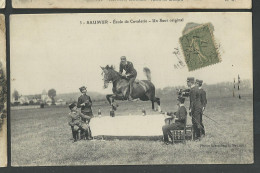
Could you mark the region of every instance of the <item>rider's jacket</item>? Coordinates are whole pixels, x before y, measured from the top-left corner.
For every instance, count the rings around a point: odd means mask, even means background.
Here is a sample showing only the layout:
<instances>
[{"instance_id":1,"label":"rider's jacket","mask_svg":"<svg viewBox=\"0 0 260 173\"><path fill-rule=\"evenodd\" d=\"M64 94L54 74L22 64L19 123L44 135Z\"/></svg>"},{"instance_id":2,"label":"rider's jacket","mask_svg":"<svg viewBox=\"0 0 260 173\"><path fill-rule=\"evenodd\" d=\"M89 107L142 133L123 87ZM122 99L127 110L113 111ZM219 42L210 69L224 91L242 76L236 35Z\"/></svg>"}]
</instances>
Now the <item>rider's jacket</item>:
<instances>
[{"instance_id":1,"label":"rider's jacket","mask_svg":"<svg viewBox=\"0 0 260 173\"><path fill-rule=\"evenodd\" d=\"M127 61L126 65L125 65L121 63L120 62L120 67L119 72L122 73L124 69L126 73L127 74L128 74L132 76L135 76L136 78L137 72L134 67L132 63L133 62Z\"/></svg>"}]
</instances>

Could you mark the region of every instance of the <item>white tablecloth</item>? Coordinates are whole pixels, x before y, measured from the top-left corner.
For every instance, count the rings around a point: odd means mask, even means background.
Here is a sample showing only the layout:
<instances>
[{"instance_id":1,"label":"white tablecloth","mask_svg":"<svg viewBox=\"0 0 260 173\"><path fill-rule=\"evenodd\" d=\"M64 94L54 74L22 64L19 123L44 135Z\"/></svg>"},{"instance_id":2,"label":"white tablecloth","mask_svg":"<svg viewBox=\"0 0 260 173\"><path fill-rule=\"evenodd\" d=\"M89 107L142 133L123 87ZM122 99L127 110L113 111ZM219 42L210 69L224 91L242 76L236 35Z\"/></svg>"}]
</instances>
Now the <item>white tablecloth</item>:
<instances>
[{"instance_id":1,"label":"white tablecloth","mask_svg":"<svg viewBox=\"0 0 260 173\"><path fill-rule=\"evenodd\" d=\"M95 117L91 119L90 125L93 137L94 136L104 135L111 136L158 136L162 135L162 126L165 124L164 119L165 119L163 115L161 114L157 114L159 115L148 115L144 116L140 115L118 116L114 117L107 116L101 117Z\"/></svg>"}]
</instances>

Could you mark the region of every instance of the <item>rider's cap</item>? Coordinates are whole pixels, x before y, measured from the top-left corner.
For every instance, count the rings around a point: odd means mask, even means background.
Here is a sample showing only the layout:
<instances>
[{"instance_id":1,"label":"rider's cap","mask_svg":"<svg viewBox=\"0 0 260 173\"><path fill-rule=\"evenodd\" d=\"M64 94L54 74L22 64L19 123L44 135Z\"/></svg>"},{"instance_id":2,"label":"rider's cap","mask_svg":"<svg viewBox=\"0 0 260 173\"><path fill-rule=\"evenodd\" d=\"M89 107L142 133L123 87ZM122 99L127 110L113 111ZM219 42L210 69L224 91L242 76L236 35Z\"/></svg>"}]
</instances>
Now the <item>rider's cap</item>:
<instances>
[{"instance_id":1,"label":"rider's cap","mask_svg":"<svg viewBox=\"0 0 260 173\"><path fill-rule=\"evenodd\" d=\"M179 102L184 103L185 99L184 97L178 97L177 101L181 101Z\"/></svg>"},{"instance_id":2,"label":"rider's cap","mask_svg":"<svg viewBox=\"0 0 260 173\"><path fill-rule=\"evenodd\" d=\"M83 86L79 88L80 92L82 92L82 91L87 89L85 88L87 87Z\"/></svg>"},{"instance_id":3,"label":"rider's cap","mask_svg":"<svg viewBox=\"0 0 260 173\"><path fill-rule=\"evenodd\" d=\"M195 78L194 80L194 77L188 77L187 80L187 82L194 82Z\"/></svg>"},{"instance_id":4,"label":"rider's cap","mask_svg":"<svg viewBox=\"0 0 260 173\"><path fill-rule=\"evenodd\" d=\"M125 62L126 58L125 56L121 56L121 60L124 60Z\"/></svg>"},{"instance_id":5,"label":"rider's cap","mask_svg":"<svg viewBox=\"0 0 260 173\"><path fill-rule=\"evenodd\" d=\"M74 108L76 105L76 103L71 103L69 106L70 109Z\"/></svg>"}]
</instances>

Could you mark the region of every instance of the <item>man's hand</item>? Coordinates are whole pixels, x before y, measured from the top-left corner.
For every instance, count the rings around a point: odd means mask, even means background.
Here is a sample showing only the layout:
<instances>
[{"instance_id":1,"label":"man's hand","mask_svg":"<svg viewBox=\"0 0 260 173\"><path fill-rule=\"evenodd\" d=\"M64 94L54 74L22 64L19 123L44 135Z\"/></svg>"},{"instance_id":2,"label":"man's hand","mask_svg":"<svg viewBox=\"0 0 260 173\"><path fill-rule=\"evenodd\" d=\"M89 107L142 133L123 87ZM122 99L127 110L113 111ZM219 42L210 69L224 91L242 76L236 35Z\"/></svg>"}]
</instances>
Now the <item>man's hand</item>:
<instances>
[{"instance_id":1,"label":"man's hand","mask_svg":"<svg viewBox=\"0 0 260 173\"><path fill-rule=\"evenodd\" d=\"M193 116L191 114L191 109L189 109L189 116Z\"/></svg>"},{"instance_id":2,"label":"man's hand","mask_svg":"<svg viewBox=\"0 0 260 173\"><path fill-rule=\"evenodd\" d=\"M205 108L204 106L202 109L202 112L204 112Z\"/></svg>"},{"instance_id":3,"label":"man's hand","mask_svg":"<svg viewBox=\"0 0 260 173\"><path fill-rule=\"evenodd\" d=\"M83 103L79 105L84 106L85 106L85 103Z\"/></svg>"}]
</instances>

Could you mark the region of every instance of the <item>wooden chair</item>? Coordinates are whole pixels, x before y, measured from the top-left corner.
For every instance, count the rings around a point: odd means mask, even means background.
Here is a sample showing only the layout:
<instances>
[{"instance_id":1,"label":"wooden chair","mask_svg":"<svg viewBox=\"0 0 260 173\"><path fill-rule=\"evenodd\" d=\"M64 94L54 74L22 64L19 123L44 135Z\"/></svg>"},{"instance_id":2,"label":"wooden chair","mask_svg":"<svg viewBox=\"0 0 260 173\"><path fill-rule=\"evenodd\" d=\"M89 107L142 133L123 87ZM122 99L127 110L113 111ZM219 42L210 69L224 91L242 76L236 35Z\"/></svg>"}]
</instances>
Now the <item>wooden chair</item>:
<instances>
[{"instance_id":1,"label":"wooden chair","mask_svg":"<svg viewBox=\"0 0 260 173\"><path fill-rule=\"evenodd\" d=\"M192 125L187 125L187 118L186 118L184 127L183 129L173 130L169 131L171 132L170 137L171 138L173 143L175 142L179 142L186 143L186 140L193 140L193 129Z\"/></svg>"}]
</instances>

